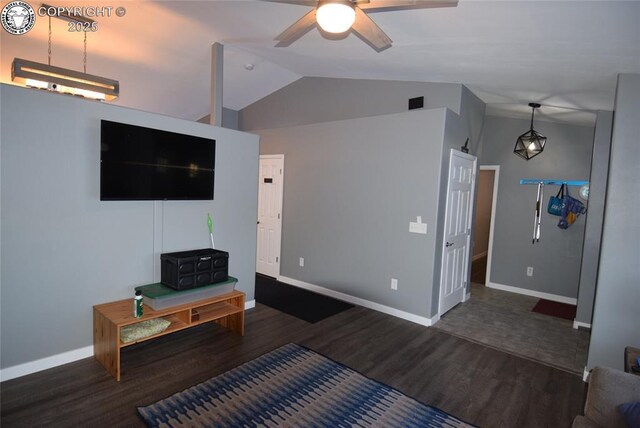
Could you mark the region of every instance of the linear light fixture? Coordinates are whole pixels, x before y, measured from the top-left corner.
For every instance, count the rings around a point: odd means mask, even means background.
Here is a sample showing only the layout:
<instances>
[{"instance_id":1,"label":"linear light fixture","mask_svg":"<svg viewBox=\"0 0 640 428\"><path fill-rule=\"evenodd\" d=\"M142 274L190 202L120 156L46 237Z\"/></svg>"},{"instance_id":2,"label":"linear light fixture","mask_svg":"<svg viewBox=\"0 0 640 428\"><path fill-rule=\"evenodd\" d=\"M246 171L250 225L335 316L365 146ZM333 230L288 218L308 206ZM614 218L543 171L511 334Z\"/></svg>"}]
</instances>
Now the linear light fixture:
<instances>
[{"instance_id":1,"label":"linear light fixture","mask_svg":"<svg viewBox=\"0 0 640 428\"><path fill-rule=\"evenodd\" d=\"M535 109L541 107L541 105L537 103L528 103L532 110L530 130L518 137L514 149L514 153L528 161L528 160L541 153L544 149L547 138L543 135L533 129L533 122Z\"/></svg>"},{"instance_id":2,"label":"linear light fixture","mask_svg":"<svg viewBox=\"0 0 640 428\"><path fill-rule=\"evenodd\" d=\"M110 101L116 99L119 95L119 81L86 73L87 57L87 31L84 32L84 72L57 67L51 65L51 38L52 34L51 27L51 16L49 16L48 59L48 64L39 63L19 58L14 58L11 69L11 77L12 81L28 87L41 89L103 101ZM68 21L92 24L96 22L88 18L77 16L72 16L65 13L60 13L55 17ZM48 4L42 4L43 8L52 8Z\"/></svg>"},{"instance_id":3,"label":"linear light fixture","mask_svg":"<svg viewBox=\"0 0 640 428\"><path fill-rule=\"evenodd\" d=\"M119 94L119 82L114 80L77 71L35 62L18 58L14 58L12 65L11 74L12 81L31 87L90 98L100 100L110 101L116 99Z\"/></svg>"}]
</instances>

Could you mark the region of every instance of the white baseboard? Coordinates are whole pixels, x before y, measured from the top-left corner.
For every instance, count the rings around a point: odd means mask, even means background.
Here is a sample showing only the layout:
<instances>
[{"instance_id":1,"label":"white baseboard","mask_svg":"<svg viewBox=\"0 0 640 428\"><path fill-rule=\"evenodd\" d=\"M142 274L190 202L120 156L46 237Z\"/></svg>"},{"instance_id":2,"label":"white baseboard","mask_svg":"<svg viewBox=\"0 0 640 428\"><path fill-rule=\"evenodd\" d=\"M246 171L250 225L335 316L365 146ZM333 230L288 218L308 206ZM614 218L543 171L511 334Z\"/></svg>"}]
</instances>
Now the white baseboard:
<instances>
[{"instance_id":1,"label":"white baseboard","mask_svg":"<svg viewBox=\"0 0 640 428\"><path fill-rule=\"evenodd\" d=\"M573 323L573 327L574 329L578 329L580 327L591 329L591 324L578 321L574 319Z\"/></svg>"},{"instance_id":2,"label":"white baseboard","mask_svg":"<svg viewBox=\"0 0 640 428\"><path fill-rule=\"evenodd\" d=\"M487 282L486 287L492 288L504 291L521 294L544 299L573 305L577 305L577 299L564 296L556 295L522 288L505 285L492 282Z\"/></svg>"},{"instance_id":3,"label":"white baseboard","mask_svg":"<svg viewBox=\"0 0 640 428\"><path fill-rule=\"evenodd\" d=\"M583 382L588 383L589 381L590 372L587 368L586 365L583 372Z\"/></svg>"},{"instance_id":4,"label":"white baseboard","mask_svg":"<svg viewBox=\"0 0 640 428\"><path fill-rule=\"evenodd\" d=\"M94 350L92 345L86 347L62 353L30 362L17 365L0 370L0 382L2 382L27 375L89 357L94 356ZM245 301L245 310L251 309L255 307L255 300Z\"/></svg>"},{"instance_id":5,"label":"white baseboard","mask_svg":"<svg viewBox=\"0 0 640 428\"><path fill-rule=\"evenodd\" d=\"M483 252L473 256L471 260L474 261L484 257L488 255L488 251L485 251Z\"/></svg>"},{"instance_id":6,"label":"white baseboard","mask_svg":"<svg viewBox=\"0 0 640 428\"><path fill-rule=\"evenodd\" d=\"M469 300L471 296L470 293L471 292L466 292L464 295L462 302L465 302Z\"/></svg>"},{"instance_id":7,"label":"white baseboard","mask_svg":"<svg viewBox=\"0 0 640 428\"><path fill-rule=\"evenodd\" d=\"M430 320L431 326L435 325L440 319L440 314L435 314Z\"/></svg>"},{"instance_id":8,"label":"white baseboard","mask_svg":"<svg viewBox=\"0 0 640 428\"><path fill-rule=\"evenodd\" d=\"M295 279L283 276L279 276L277 280L284 283L306 289L321 294L374 310L403 319L425 326L431 326L439 319L439 315L433 318L429 318L417 315L377 303L323 287L308 283Z\"/></svg>"},{"instance_id":9,"label":"white baseboard","mask_svg":"<svg viewBox=\"0 0 640 428\"><path fill-rule=\"evenodd\" d=\"M59 354L29 362L6 368L0 370L0 380L2 382L44 370L86 358L94 355L93 345L82 348L69 351Z\"/></svg>"}]
</instances>

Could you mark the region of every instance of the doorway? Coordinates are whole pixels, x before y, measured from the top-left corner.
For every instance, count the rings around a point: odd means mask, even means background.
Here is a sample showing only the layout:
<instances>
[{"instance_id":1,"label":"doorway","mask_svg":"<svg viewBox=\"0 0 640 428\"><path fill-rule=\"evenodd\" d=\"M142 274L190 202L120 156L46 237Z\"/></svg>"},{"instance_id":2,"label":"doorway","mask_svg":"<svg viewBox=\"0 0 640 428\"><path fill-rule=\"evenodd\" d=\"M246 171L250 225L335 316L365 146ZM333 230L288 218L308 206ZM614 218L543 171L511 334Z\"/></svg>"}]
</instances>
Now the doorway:
<instances>
[{"instance_id":1,"label":"doorway","mask_svg":"<svg viewBox=\"0 0 640 428\"><path fill-rule=\"evenodd\" d=\"M488 165L479 167L476 206L476 220L474 224L474 246L472 253L470 295L467 302L454 308L438 321L435 328L450 334L474 341L504 351L581 375L585 366L590 334L587 330L575 330L569 320L534 312L533 309L541 300L537 297L492 288L491 270L500 167ZM486 214L489 219L488 241L485 249L480 241L486 237L486 218L484 222L485 232L479 231L478 217ZM486 257L486 267L478 268L479 262ZM493 180L491 185L491 173Z\"/></svg>"},{"instance_id":2,"label":"doorway","mask_svg":"<svg viewBox=\"0 0 640 428\"><path fill-rule=\"evenodd\" d=\"M265 275L276 278L280 275L280 259L282 224L283 183L284 171L284 155L261 155L259 161L258 215L257 222L257 237L256 272Z\"/></svg>"},{"instance_id":3,"label":"doorway","mask_svg":"<svg viewBox=\"0 0 640 428\"><path fill-rule=\"evenodd\" d=\"M478 182L476 204L476 214L474 226L474 238L470 279L471 283L482 284L487 284L490 271L491 250L493 239L493 229L495 217L495 208L497 200L497 195L499 171L499 166L480 166L480 170L478 176Z\"/></svg>"}]
</instances>

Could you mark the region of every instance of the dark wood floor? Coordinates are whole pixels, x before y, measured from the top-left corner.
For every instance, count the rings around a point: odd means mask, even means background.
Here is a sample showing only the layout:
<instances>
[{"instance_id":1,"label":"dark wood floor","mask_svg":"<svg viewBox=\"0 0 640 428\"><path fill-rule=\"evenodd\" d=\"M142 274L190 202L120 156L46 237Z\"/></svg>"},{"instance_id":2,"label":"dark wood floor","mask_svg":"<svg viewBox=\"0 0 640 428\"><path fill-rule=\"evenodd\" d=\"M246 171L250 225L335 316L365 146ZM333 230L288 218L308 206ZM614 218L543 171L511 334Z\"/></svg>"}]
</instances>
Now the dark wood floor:
<instances>
[{"instance_id":1,"label":"dark wood floor","mask_svg":"<svg viewBox=\"0 0 640 428\"><path fill-rule=\"evenodd\" d=\"M230 369L289 342L299 343L395 388L423 402L440 408L471 423L485 427L569 427L574 416L581 412L586 391L585 384L575 375L517 357L428 328L360 307L353 308L315 324L311 324L259 304L246 314L246 333L244 337L237 336L216 325L207 324L128 348L122 354L122 380L118 383L92 358L1 383L1 427L70 426L112 427L127 426L143 426L136 413L136 406L149 404Z\"/></svg>"}]
</instances>

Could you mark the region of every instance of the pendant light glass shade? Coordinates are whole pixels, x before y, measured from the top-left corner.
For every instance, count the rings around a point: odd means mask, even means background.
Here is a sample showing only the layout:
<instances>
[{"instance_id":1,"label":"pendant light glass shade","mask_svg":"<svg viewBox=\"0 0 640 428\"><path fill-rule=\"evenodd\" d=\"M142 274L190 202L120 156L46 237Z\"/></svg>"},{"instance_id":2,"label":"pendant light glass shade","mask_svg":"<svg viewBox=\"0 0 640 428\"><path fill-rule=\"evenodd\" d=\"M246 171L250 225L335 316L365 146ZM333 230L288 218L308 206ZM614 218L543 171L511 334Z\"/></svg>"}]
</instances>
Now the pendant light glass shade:
<instances>
[{"instance_id":1,"label":"pendant light glass shade","mask_svg":"<svg viewBox=\"0 0 640 428\"><path fill-rule=\"evenodd\" d=\"M341 0L339 1L329 1L321 2L316 12L316 20L319 26L325 31L331 33L343 33L350 29L355 21L355 10L350 0Z\"/></svg>"},{"instance_id":2,"label":"pendant light glass shade","mask_svg":"<svg viewBox=\"0 0 640 428\"><path fill-rule=\"evenodd\" d=\"M529 105L532 109L531 123L530 130L519 136L515 144L514 153L519 156L527 160L531 159L541 153L544 149L547 138L543 135L533 129L533 121L535 109L540 107L540 104L534 103L529 103Z\"/></svg>"}]
</instances>

